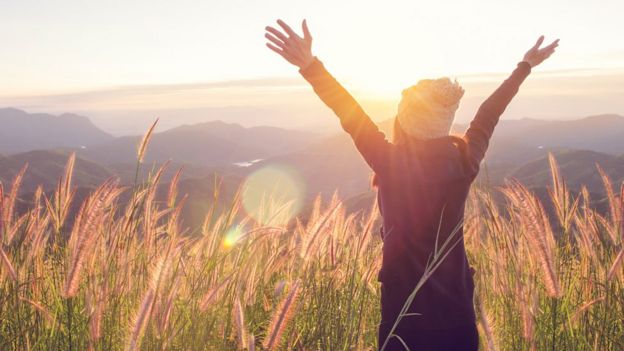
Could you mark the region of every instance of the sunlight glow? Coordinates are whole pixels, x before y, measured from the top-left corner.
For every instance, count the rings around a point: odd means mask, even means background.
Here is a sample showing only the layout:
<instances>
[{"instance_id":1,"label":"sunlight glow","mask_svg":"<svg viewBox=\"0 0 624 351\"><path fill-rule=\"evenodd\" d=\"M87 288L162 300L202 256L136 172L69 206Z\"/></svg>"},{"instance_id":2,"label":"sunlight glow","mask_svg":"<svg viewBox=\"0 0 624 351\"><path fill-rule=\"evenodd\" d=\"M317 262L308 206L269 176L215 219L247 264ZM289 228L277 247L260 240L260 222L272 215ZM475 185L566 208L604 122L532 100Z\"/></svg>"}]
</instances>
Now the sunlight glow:
<instances>
[{"instance_id":1,"label":"sunlight glow","mask_svg":"<svg viewBox=\"0 0 624 351\"><path fill-rule=\"evenodd\" d=\"M228 231L225 236L223 240L223 246L227 248L231 248L237 244L238 242L242 237L244 233L244 226L237 224L238 225L233 225Z\"/></svg>"},{"instance_id":2,"label":"sunlight glow","mask_svg":"<svg viewBox=\"0 0 624 351\"><path fill-rule=\"evenodd\" d=\"M243 186L242 201L243 207L249 216L261 223L267 225L284 225L298 214L301 209L305 194L305 185L302 178L295 169L286 165L271 165L256 171L247 178Z\"/></svg>"}]
</instances>

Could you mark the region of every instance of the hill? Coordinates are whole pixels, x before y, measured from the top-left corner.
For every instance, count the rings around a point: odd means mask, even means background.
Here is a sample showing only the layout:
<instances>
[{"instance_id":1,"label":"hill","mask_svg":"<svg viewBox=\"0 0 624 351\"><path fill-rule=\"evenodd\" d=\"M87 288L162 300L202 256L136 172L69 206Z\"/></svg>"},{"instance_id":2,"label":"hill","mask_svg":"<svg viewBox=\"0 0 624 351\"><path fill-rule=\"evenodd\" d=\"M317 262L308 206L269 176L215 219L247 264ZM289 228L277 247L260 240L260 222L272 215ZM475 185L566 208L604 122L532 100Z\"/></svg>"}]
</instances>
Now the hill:
<instances>
[{"instance_id":1,"label":"hill","mask_svg":"<svg viewBox=\"0 0 624 351\"><path fill-rule=\"evenodd\" d=\"M28 165L21 184L18 206L18 212L22 213L33 205L31 201L34 193L40 185L50 197L57 184L65 172L66 164L70 154L64 151L39 150L7 156L0 156L0 183L4 186L6 191L10 188L15 177L24 166ZM216 206L217 213L230 204L238 188L244 180L241 176L216 170L192 168L187 165L184 169L178 185L179 198L186 197L186 202L182 212L182 219L183 225L195 228L200 227L209 207L213 205L213 196L216 185L219 190L219 197ZM105 167L90 161L77 157L75 162L72 182L77 192L69 212L73 214L79 210L79 206L94 189L109 178L119 178L122 185L131 185L134 180L135 165L121 166L117 164L118 169ZM162 176L156 201L165 202L172 177L182 165L171 163ZM155 170L149 165L143 165L140 180L145 180L149 172ZM118 199L122 205L129 201L130 192L126 192ZM191 174L185 175L190 168Z\"/></svg>"},{"instance_id":2,"label":"hill","mask_svg":"<svg viewBox=\"0 0 624 351\"><path fill-rule=\"evenodd\" d=\"M0 113L0 153L9 154L41 149L48 149L64 147L71 148L79 148L113 140L113 137L96 127L88 118L73 114L63 114L58 116L42 113L35 113L31 114L21 110L12 108L1 108Z\"/></svg>"},{"instance_id":3,"label":"hill","mask_svg":"<svg viewBox=\"0 0 624 351\"><path fill-rule=\"evenodd\" d=\"M34 192L40 184L44 190L52 190L64 173L66 164L69 157L69 153L60 151L41 150L15 154L4 157L0 157L0 181L7 187L12 183L15 176L16 176L25 164L29 165L22 181L21 192ZM78 187L95 187L114 175L110 170L93 162L78 158L75 163L73 179L74 184Z\"/></svg>"},{"instance_id":4,"label":"hill","mask_svg":"<svg viewBox=\"0 0 624 351\"><path fill-rule=\"evenodd\" d=\"M519 177L528 184L536 187L550 185L550 170L547 157L549 152L553 152L561 163L562 173L570 178L570 186L577 186L586 182L592 191L601 188L600 180L594 164L599 163L613 175L624 175L624 171L616 161L624 158L615 155L624 152L624 138L616 137L624 134L624 117L613 115L601 115L570 121L547 121L531 119L500 121L492 140L480 177L490 184L499 185L503 183L505 178L510 176ZM371 171L358 153L348 135L341 133L326 138L305 148L286 154L264 160L254 165L249 169L257 169L272 163L284 163L292 166L300 172L307 184L308 194L320 193L329 197L337 188L341 195L348 198L367 192L369 188ZM393 120L386 120L378 124L380 128L390 138ZM457 125L453 128L460 134L465 130L466 125Z\"/></svg>"},{"instance_id":5,"label":"hill","mask_svg":"<svg viewBox=\"0 0 624 351\"><path fill-rule=\"evenodd\" d=\"M213 190L207 180L216 175L222 178L234 189L251 173L264 167L279 164L288 165L301 175L306 187L307 200L312 200L318 193L328 198L337 190L350 209L368 208L374 195L370 187L371 171L358 153L348 135L341 133L321 138L314 134L271 127L258 127L246 128L236 124L215 121L194 125L187 125L153 134L139 177L140 181L167 161L172 160L161 180L166 185L180 167L184 168L180 185L182 194L189 194L189 209L186 213L194 223L199 219L192 214L199 208L206 208ZM616 184L624 179L624 141L614 136L624 131L624 118L616 115L600 115L573 121L545 121L529 119L501 121L494 136L479 178L480 183L494 186L501 185L508 177L516 178L542 195L546 195L545 188L552 183L547 154L553 152L571 189L577 193L582 185L586 185L591 193L603 194L602 182L595 166L599 163ZM74 179L78 187L87 189L112 176L120 177L122 184L133 184L136 168L136 146L140 140L140 135L112 139L106 142L77 150L78 157ZM58 151L32 151L0 156L0 182L9 183L25 162L31 164L24 181L23 191L33 191L39 183L47 190L54 186L63 172L69 153ZM393 119L380 122L380 128L389 136ZM466 126L455 126L455 130L463 131ZM243 165L234 163L261 160ZM224 200L233 195L226 190Z\"/></svg>"},{"instance_id":6,"label":"hill","mask_svg":"<svg viewBox=\"0 0 624 351\"><path fill-rule=\"evenodd\" d=\"M610 114L592 116L576 120L554 121L548 121L531 119L513 120L502 120L498 125L491 142L491 146L487 156L488 162L526 162L544 156L547 150L562 149L569 149L590 150L609 154L618 155L624 152L624 117Z\"/></svg>"},{"instance_id":7,"label":"hill","mask_svg":"<svg viewBox=\"0 0 624 351\"><path fill-rule=\"evenodd\" d=\"M338 189L341 196L348 197L367 191L370 187L370 178L372 172L357 151L348 135L339 134L328 138L302 149L283 155L270 158L257 163L249 167L250 171L274 164L287 164L298 171L306 184L306 193L310 200L320 193L324 196L330 196Z\"/></svg>"},{"instance_id":8,"label":"hill","mask_svg":"<svg viewBox=\"0 0 624 351\"><path fill-rule=\"evenodd\" d=\"M162 132L153 134L145 158L146 162L163 162L168 160L205 167L209 166L228 165L237 162L245 162L269 157L303 147L316 138L313 134L302 132L272 127L256 127L246 128L239 125L220 121L213 121L194 125L185 125ZM136 148L142 137L138 136L129 136L115 139L106 143L80 150L79 154L84 157L104 164L123 163L133 163L136 158Z\"/></svg>"},{"instance_id":9,"label":"hill","mask_svg":"<svg viewBox=\"0 0 624 351\"><path fill-rule=\"evenodd\" d=\"M566 150L553 153L558 163L561 175L565 178L568 185L572 190L579 191L582 186L586 186L591 192L603 193L603 184L600 174L597 169L598 164L610 178L614 184L620 184L624 179L624 158L598 152L585 150ZM544 157L534 161L524 164L510 173L509 176L517 179L521 182L531 187L544 187L552 183L551 173L548 158Z\"/></svg>"}]
</instances>

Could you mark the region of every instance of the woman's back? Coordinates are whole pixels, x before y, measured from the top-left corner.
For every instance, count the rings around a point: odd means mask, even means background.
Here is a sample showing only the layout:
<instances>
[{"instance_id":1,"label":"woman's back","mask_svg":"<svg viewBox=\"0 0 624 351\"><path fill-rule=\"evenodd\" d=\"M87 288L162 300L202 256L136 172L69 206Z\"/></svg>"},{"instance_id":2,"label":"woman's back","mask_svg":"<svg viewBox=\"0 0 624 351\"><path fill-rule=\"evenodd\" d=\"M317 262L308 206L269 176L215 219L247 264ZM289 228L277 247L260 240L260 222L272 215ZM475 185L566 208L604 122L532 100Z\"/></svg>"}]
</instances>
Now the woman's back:
<instances>
[{"instance_id":1,"label":"woman's back","mask_svg":"<svg viewBox=\"0 0 624 351\"><path fill-rule=\"evenodd\" d=\"M398 301L404 301L422 276L428 262L434 254L451 235L450 245L457 243L439 267L418 292L410 311L421 315L409 317L410 326L423 329L442 329L455 326L461 321L474 320L472 301L473 284L463 244L462 220L464 213L464 205L470 186L476 175L466 161L465 145L462 139L448 136L429 140L415 141L407 145L395 145L389 149L387 160L377 169L378 183L378 201L383 220L382 234L384 243L382 268L378 279L386 286L390 286Z\"/></svg>"}]
</instances>

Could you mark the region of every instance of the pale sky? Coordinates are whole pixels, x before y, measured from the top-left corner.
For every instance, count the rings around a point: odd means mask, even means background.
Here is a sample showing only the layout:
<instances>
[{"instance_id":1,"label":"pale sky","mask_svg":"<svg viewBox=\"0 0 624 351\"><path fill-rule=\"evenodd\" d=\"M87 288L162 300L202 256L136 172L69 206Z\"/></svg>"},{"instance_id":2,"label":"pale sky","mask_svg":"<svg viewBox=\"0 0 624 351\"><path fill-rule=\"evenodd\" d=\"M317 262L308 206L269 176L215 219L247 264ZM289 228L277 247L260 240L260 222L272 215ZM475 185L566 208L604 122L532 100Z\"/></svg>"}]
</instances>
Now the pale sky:
<instances>
[{"instance_id":1,"label":"pale sky","mask_svg":"<svg viewBox=\"0 0 624 351\"><path fill-rule=\"evenodd\" d=\"M557 53L534 73L523 92L524 99L511 106L510 117L572 118L595 113L624 113L624 28L621 17L624 7L623 0L581 1L577 0L525 1L482 0L476 1L289 1L208 1L188 0L168 1L0 0L0 106L22 107L29 111L78 112L92 116L98 125L117 132L133 129L132 115L139 121L148 116L163 115L184 122L218 118L223 109L239 108L246 114L257 109L271 110L277 125L291 112L308 110L310 104L326 115L295 69L264 46L264 26L281 17L299 30L300 19L307 18L314 38L314 52L336 76L372 109L381 111L379 119L387 118L404 88L423 78L443 76L457 77L467 88L465 118L469 118L474 107L515 65L540 34L546 35L547 40L561 38Z\"/></svg>"}]
</instances>

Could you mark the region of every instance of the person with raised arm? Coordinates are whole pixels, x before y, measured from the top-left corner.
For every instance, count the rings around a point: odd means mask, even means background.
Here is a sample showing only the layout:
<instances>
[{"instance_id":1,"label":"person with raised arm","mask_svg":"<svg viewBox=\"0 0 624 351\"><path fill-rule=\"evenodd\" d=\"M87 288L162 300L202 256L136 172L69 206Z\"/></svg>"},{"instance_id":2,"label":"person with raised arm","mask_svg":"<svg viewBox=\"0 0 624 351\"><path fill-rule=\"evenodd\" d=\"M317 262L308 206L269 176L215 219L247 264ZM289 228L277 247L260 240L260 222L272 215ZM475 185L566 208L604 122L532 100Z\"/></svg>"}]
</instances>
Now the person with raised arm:
<instances>
[{"instance_id":1,"label":"person with raised arm","mask_svg":"<svg viewBox=\"0 0 624 351\"><path fill-rule=\"evenodd\" d=\"M508 78L482 103L468 129L462 137L450 135L451 127L464 90L458 83L446 78L421 80L415 85L403 91L394 124L393 141L389 142L359 104L336 80L312 52L312 38L305 19L302 24L303 37L282 21L277 20L281 30L266 26L267 46L295 66L325 104L334 111L344 129L352 138L355 146L374 173L373 183L377 190L377 202L383 221L381 231L383 242L382 267L377 278L381 283L381 319L378 332L379 350L405 350L405 346L412 350L478 350L479 339L473 302L474 284L463 241L463 224L465 204L471 186L477 175L497 122L531 71L554 53L558 40L542 48L543 36L526 53ZM429 278L412 294L425 273ZM439 258L438 265L431 271L433 258Z\"/></svg>"}]
</instances>

